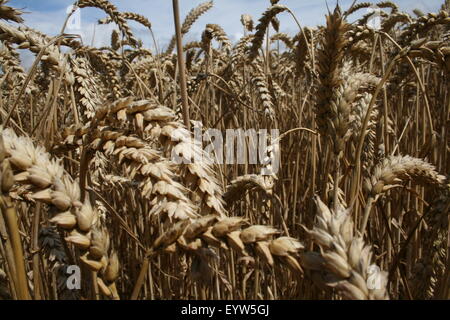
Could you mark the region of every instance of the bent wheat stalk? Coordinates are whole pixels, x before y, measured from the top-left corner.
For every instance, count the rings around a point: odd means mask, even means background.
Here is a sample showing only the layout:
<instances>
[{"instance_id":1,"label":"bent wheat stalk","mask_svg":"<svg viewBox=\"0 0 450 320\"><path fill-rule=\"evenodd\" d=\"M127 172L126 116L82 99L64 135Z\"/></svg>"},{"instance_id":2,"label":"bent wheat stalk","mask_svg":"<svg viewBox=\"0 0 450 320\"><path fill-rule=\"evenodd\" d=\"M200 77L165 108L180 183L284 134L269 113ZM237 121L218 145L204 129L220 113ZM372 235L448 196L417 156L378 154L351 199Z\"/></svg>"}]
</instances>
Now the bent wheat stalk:
<instances>
[{"instance_id":1,"label":"bent wheat stalk","mask_svg":"<svg viewBox=\"0 0 450 320\"><path fill-rule=\"evenodd\" d=\"M445 182L447 178L436 171L434 166L420 159L409 156L390 156L390 157L383 159L381 163L375 167L372 177L366 179L365 186L369 194L366 204L360 231L364 235L372 206L382 194L391 189L400 186L407 181L411 181L421 184L441 187Z\"/></svg>"}]
</instances>

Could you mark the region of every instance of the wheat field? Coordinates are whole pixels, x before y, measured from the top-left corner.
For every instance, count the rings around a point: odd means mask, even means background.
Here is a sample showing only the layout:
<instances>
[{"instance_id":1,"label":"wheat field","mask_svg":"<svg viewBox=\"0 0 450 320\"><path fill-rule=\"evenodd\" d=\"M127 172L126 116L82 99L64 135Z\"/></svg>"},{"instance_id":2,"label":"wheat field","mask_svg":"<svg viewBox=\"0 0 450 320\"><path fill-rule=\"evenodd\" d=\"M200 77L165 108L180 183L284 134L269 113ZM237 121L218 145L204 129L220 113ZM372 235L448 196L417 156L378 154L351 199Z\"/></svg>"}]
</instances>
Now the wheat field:
<instances>
[{"instance_id":1,"label":"wheat field","mask_svg":"<svg viewBox=\"0 0 450 320\"><path fill-rule=\"evenodd\" d=\"M69 299L245 299L450 299L450 233L449 222L450 190L450 1L445 1L438 13L402 12L394 2L355 2L350 8L332 7L319 27L305 27L282 1L268 0L266 12L241 15L243 37L233 43L220 25L208 23L197 42L181 42L201 15L206 16L214 3L206 1L181 18L177 33L166 47L157 47L150 20L133 12L121 12L107 0L76 0L78 8L96 7L106 14L99 24L115 24L109 47L91 47L63 28L57 36L46 35L23 24L22 12L4 0L0 0L0 116L2 123L0 138L0 299L64 300ZM195 130L279 130L279 138L268 137L267 161L226 164L215 161L175 162L174 152L188 159L190 151L211 158L202 144L192 143ZM134 33L128 22L141 23L155 41L154 50L146 49ZM292 18L298 26L297 35L280 34L280 25ZM25 68L18 53L24 49L35 54L31 68ZM381 23L376 29L369 24L374 14L364 11L377 4ZM279 166L274 171L272 159L279 155ZM74 266L78 267L80 278L73 279Z\"/></svg>"}]
</instances>

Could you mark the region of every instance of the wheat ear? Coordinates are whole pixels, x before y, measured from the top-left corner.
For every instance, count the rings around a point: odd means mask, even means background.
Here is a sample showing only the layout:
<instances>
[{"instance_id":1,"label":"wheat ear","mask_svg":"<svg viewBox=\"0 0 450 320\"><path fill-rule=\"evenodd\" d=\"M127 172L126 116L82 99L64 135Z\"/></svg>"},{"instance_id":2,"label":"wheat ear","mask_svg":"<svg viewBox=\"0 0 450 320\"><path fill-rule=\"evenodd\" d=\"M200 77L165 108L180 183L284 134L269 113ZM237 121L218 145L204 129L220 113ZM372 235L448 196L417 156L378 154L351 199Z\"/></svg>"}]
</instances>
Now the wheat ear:
<instances>
[{"instance_id":1,"label":"wheat ear","mask_svg":"<svg viewBox=\"0 0 450 320\"><path fill-rule=\"evenodd\" d=\"M316 195L315 199L317 210L316 222L312 230L307 230L314 243L320 247L320 253L312 252L304 253L301 257L301 263L303 267L310 270L312 275L313 280L321 286L323 285L337 289L343 297L350 299L364 300L381 299L388 299L388 294L386 289L387 281L387 272L380 272L376 274L377 278L372 280L370 273L371 269L380 270L375 265L371 265L372 253L370 246L365 245L364 240L359 236L353 234L353 221L349 211L338 205L338 211L330 210Z\"/></svg>"}]
</instances>

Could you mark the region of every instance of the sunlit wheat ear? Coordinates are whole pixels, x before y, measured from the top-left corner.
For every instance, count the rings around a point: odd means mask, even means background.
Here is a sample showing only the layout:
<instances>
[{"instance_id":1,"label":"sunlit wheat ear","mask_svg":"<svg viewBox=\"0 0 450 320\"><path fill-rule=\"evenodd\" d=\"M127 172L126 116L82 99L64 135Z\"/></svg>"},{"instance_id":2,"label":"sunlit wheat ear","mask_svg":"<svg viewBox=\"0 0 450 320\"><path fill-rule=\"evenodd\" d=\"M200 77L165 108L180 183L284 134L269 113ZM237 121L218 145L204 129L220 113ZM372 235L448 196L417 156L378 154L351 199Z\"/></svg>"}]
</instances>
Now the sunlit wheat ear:
<instances>
[{"instance_id":1,"label":"sunlit wheat ear","mask_svg":"<svg viewBox=\"0 0 450 320\"><path fill-rule=\"evenodd\" d=\"M329 128L331 121L336 118L336 113L332 110L331 105L336 91L342 83L341 71L344 55L344 49L347 43L345 35L348 29L348 25L343 18L339 7L336 7L333 13L327 16L327 24L321 42L321 46L319 50L317 59L320 85L317 89L316 105L315 110L319 132L325 136L327 132L332 133L332 128Z\"/></svg>"},{"instance_id":2,"label":"sunlit wheat ear","mask_svg":"<svg viewBox=\"0 0 450 320\"><path fill-rule=\"evenodd\" d=\"M254 31L253 30L253 26L254 26L253 22L253 18L248 14L242 14L240 19L241 23L245 29L246 30L250 32Z\"/></svg>"},{"instance_id":3,"label":"sunlit wheat ear","mask_svg":"<svg viewBox=\"0 0 450 320\"><path fill-rule=\"evenodd\" d=\"M332 178L330 174L329 177L326 188L327 188L328 195L329 199L333 199L334 186L334 182L333 177ZM347 207L347 204L345 198L345 194L343 190L342 190L339 186L337 191L338 193L338 197L339 205L343 207Z\"/></svg>"},{"instance_id":4,"label":"sunlit wheat ear","mask_svg":"<svg viewBox=\"0 0 450 320\"><path fill-rule=\"evenodd\" d=\"M435 26L444 24L448 23L448 19L450 14L447 10L440 10L439 13L429 13L426 15L420 17L413 21L403 30L400 36L401 38L401 43L404 44L411 42L415 40L412 36L424 34Z\"/></svg>"},{"instance_id":5,"label":"sunlit wheat ear","mask_svg":"<svg viewBox=\"0 0 450 320\"><path fill-rule=\"evenodd\" d=\"M197 209L204 215L214 212L219 215L225 215L225 209L223 208L222 191L212 167L213 162L200 146L194 143L192 134L179 122L175 120L175 115L172 110L153 101L147 100L135 101L131 98L121 99L98 110L95 116L97 122L118 126L127 123L134 126L137 131L142 133L143 138L154 140L152 144L142 139L134 137L126 137L120 130L116 132L108 129L94 131L91 147L119 160L119 164L125 161L130 167L131 174L129 178L139 177L142 195L146 198L160 204L152 209L151 214L162 212L169 213L169 217L174 216L183 219L194 216ZM77 141L86 134L87 130L75 131L68 132L65 142ZM173 154L183 157L194 154L201 159L191 159L186 163L176 163ZM191 195L187 190L195 190ZM167 201L163 200L167 196Z\"/></svg>"},{"instance_id":6,"label":"sunlit wheat ear","mask_svg":"<svg viewBox=\"0 0 450 320\"><path fill-rule=\"evenodd\" d=\"M296 274L304 273L298 260L300 251L304 249L302 243L294 238L286 237L275 238L280 232L275 228L263 225L251 225L243 229L243 225L247 223L243 218L235 217L219 218L216 216L211 215L188 221L179 222L171 226L156 239L152 247L151 256L157 256L161 250L170 253L176 252L176 248L190 254L200 255L206 249L205 244L225 250L232 250L238 254L251 259L253 255L260 258L269 266L273 267L275 262L279 262ZM193 263L191 271L195 274L197 273L197 263Z\"/></svg>"},{"instance_id":7,"label":"sunlit wheat ear","mask_svg":"<svg viewBox=\"0 0 450 320\"><path fill-rule=\"evenodd\" d=\"M247 244L248 243L253 243L258 241L262 241L270 239L272 236L281 233L276 229L271 227L260 225L253 225L243 230L240 235L242 241Z\"/></svg>"},{"instance_id":8,"label":"sunlit wheat ear","mask_svg":"<svg viewBox=\"0 0 450 320\"><path fill-rule=\"evenodd\" d=\"M308 27L304 27L292 40L295 47L295 56L296 72L298 76L302 76L304 73L308 58L310 59L313 57L308 57L310 42L312 38L313 31Z\"/></svg>"},{"instance_id":9,"label":"sunlit wheat ear","mask_svg":"<svg viewBox=\"0 0 450 320\"><path fill-rule=\"evenodd\" d=\"M169 218L173 217L177 219L185 219L196 216L196 208L186 196L188 190L175 180L175 169L174 164L159 155L157 151L152 148L144 141L134 137L129 137L109 131L100 131L91 145L94 149L104 152L110 159L119 163L123 163L127 166L130 173L129 177L139 183L141 194L143 198L151 200L153 206L149 213L151 215L167 214Z\"/></svg>"},{"instance_id":10,"label":"sunlit wheat ear","mask_svg":"<svg viewBox=\"0 0 450 320\"><path fill-rule=\"evenodd\" d=\"M59 73L61 72L70 75L71 73L66 62L66 58L55 44L50 44L51 38L33 29L23 26L17 28L9 24L0 21L0 32L4 38L10 42L18 45L20 49L27 49L36 54L37 54L42 50L44 50L44 54L41 59L41 61L45 61L55 71Z\"/></svg>"},{"instance_id":11,"label":"sunlit wheat ear","mask_svg":"<svg viewBox=\"0 0 450 320\"><path fill-rule=\"evenodd\" d=\"M119 32L115 29L114 29L111 34L111 48L114 50L118 50L120 47L120 41Z\"/></svg>"},{"instance_id":12,"label":"sunlit wheat ear","mask_svg":"<svg viewBox=\"0 0 450 320\"><path fill-rule=\"evenodd\" d=\"M244 196L247 191L251 191L260 190L264 192L269 195L272 193L273 183L268 183L264 176L253 174L248 175L240 176L231 182L227 187L223 197L228 206L237 200Z\"/></svg>"},{"instance_id":13,"label":"sunlit wheat ear","mask_svg":"<svg viewBox=\"0 0 450 320\"><path fill-rule=\"evenodd\" d=\"M373 165L375 158L375 145L377 120L379 113L378 108L372 108L371 114L369 116L369 120L366 132L366 138L364 142L362 158L363 166L362 164L363 169L367 172ZM359 136L361 133L362 125L367 112L368 107L373 96L369 92L364 92L354 105L350 117L350 128L354 144L357 145Z\"/></svg>"},{"instance_id":14,"label":"sunlit wheat ear","mask_svg":"<svg viewBox=\"0 0 450 320\"><path fill-rule=\"evenodd\" d=\"M352 63L345 62L342 67L339 76L341 80L341 84L335 88L329 106L331 119L328 120L329 128L333 134L332 138L336 154L340 154L345 149L345 144L351 133L350 130L350 124L351 112L359 91L364 90L368 91L370 87L374 87L379 83L380 79L372 74L366 73L355 72L352 67Z\"/></svg>"},{"instance_id":15,"label":"sunlit wheat ear","mask_svg":"<svg viewBox=\"0 0 450 320\"><path fill-rule=\"evenodd\" d=\"M395 187L400 186L407 181L428 185L441 186L445 183L446 177L440 174L436 171L434 166L420 159L409 156L391 156L384 159L380 164L375 167L372 177L366 180L365 186L372 196L376 197Z\"/></svg>"},{"instance_id":16,"label":"sunlit wheat ear","mask_svg":"<svg viewBox=\"0 0 450 320\"><path fill-rule=\"evenodd\" d=\"M252 35L248 35L241 38L234 47L232 52L231 55L231 60L232 64L236 66L241 64L245 64L246 62L245 58L246 56L246 51L254 36Z\"/></svg>"},{"instance_id":17,"label":"sunlit wheat ear","mask_svg":"<svg viewBox=\"0 0 450 320\"><path fill-rule=\"evenodd\" d=\"M361 2L363 3L358 3L353 5L352 7L345 11L343 15L346 16L348 16L362 9L364 9L368 8L372 6L372 3L368 2Z\"/></svg>"},{"instance_id":18,"label":"sunlit wheat ear","mask_svg":"<svg viewBox=\"0 0 450 320\"><path fill-rule=\"evenodd\" d=\"M128 20L132 20L137 22L141 24L147 28L151 30L152 29L152 25L151 23L146 17L136 13L130 12L120 12L120 14L124 19ZM114 22L110 15L108 17L98 20L99 24L108 24Z\"/></svg>"},{"instance_id":19,"label":"sunlit wheat ear","mask_svg":"<svg viewBox=\"0 0 450 320\"><path fill-rule=\"evenodd\" d=\"M183 35L188 33L193 24L197 21L199 17L205 13L213 7L214 3L213 1L210 1L202 3L195 8L190 11L183 22L181 28L181 32ZM168 54L172 53L172 52L175 47L175 43L176 39L175 36L173 36L164 54Z\"/></svg>"},{"instance_id":20,"label":"sunlit wheat ear","mask_svg":"<svg viewBox=\"0 0 450 320\"><path fill-rule=\"evenodd\" d=\"M65 241L74 245L82 251L81 259L86 266L101 276L108 265L109 243L109 235L97 213L96 209L91 206L89 201L81 202L79 185L63 168L60 161L51 159L50 155L41 147L36 147L29 137L18 137L11 129L7 129L2 132L5 149L15 170L15 180L20 184L29 186L29 192L21 195L29 199L49 204L57 213L48 221L55 224L69 233Z\"/></svg>"},{"instance_id":21,"label":"sunlit wheat ear","mask_svg":"<svg viewBox=\"0 0 450 320\"><path fill-rule=\"evenodd\" d=\"M8 0L0 0L0 20L4 20L8 21L8 20L20 23L24 22L23 18L21 17L22 13L21 11L15 8L6 5L8 2Z\"/></svg>"},{"instance_id":22,"label":"sunlit wheat ear","mask_svg":"<svg viewBox=\"0 0 450 320\"><path fill-rule=\"evenodd\" d=\"M183 150L189 149L192 153L201 157L204 161L196 161L180 166L183 173L183 178L184 182L189 188L198 192L203 200L198 204L203 212L214 212L222 216L226 214L223 204L222 195L223 191L219 184L212 165L213 161L196 143L193 143L192 136L179 122L167 122L162 126L161 133L165 153L170 153L174 152L183 154ZM175 139L173 134L176 131L179 138Z\"/></svg>"},{"instance_id":23,"label":"sunlit wheat ear","mask_svg":"<svg viewBox=\"0 0 450 320\"><path fill-rule=\"evenodd\" d=\"M294 238L288 237L284 236L286 237L282 237L272 240L269 245L269 248L273 255L282 257L284 256L293 255L293 256L297 255L299 251L304 249L304 245L298 240Z\"/></svg>"},{"instance_id":24,"label":"sunlit wheat ear","mask_svg":"<svg viewBox=\"0 0 450 320\"><path fill-rule=\"evenodd\" d=\"M381 272L376 274L377 279L372 279L369 273L370 268L378 270L376 266L371 266L372 253L370 246L365 245L364 240L353 232L353 221L349 211L340 206L338 211L330 210L316 195L315 199L317 210L316 222L312 230L307 230L314 243L320 247L320 253L309 252L305 253L301 256L301 262L303 267L310 270L313 280L323 287L323 285L337 289L343 297L350 299L388 299L388 294L386 290L387 280L387 273ZM372 287L372 281L374 281L374 287Z\"/></svg>"},{"instance_id":25,"label":"sunlit wheat ear","mask_svg":"<svg viewBox=\"0 0 450 320\"><path fill-rule=\"evenodd\" d=\"M255 35L252 41L252 46L249 51L249 60L252 61L258 56L259 49L261 48L263 42L264 36L268 27L271 22L276 16L276 15L289 9L283 5L275 4L269 8L264 12L262 16L259 20L259 24L256 26L256 30Z\"/></svg>"},{"instance_id":26,"label":"sunlit wheat ear","mask_svg":"<svg viewBox=\"0 0 450 320\"><path fill-rule=\"evenodd\" d=\"M101 105L103 98L102 98L98 89L99 85L98 80L94 77L94 73L91 65L87 59L79 57L80 58L73 58L70 60L71 66L74 76L75 83L74 84L75 95L77 95L79 101L82 108L79 112L88 119L92 119L98 106Z\"/></svg>"},{"instance_id":27,"label":"sunlit wheat ear","mask_svg":"<svg viewBox=\"0 0 450 320\"><path fill-rule=\"evenodd\" d=\"M7 42L5 42L0 50L0 63L5 73L12 75L6 79L8 87L11 91L18 91L19 89L23 84L26 78L26 73L21 64L20 56L18 52L12 45ZM28 95L34 89L34 85L30 84L30 86L26 92Z\"/></svg>"},{"instance_id":28,"label":"sunlit wheat ear","mask_svg":"<svg viewBox=\"0 0 450 320\"><path fill-rule=\"evenodd\" d=\"M231 47L231 43L228 37L225 32L219 25L215 24L207 24L205 30L202 34L202 47L206 54L207 52L208 54L211 44L211 42L213 39L219 42L223 49L229 51Z\"/></svg>"},{"instance_id":29,"label":"sunlit wheat ear","mask_svg":"<svg viewBox=\"0 0 450 320\"><path fill-rule=\"evenodd\" d=\"M272 97L267 83L267 79L262 69L262 64L261 59L257 58L254 65L254 76L252 82L258 93L258 95L262 105L264 114L268 119L275 119L275 112L273 106Z\"/></svg>"},{"instance_id":30,"label":"sunlit wheat ear","mask_svg":"<svg viewBox=\"0 0 450 320\"><path fill-rule=\"evenodd\" d=\"M270 40L273 41L282 41L285 45L288 48L292 48L292 40L288 34L280 32L281 33L276 33L276 34L272 36Z\"/></svg>"},{"instance_id":31,"label":"sunlit wheat ear","mask_svg":"<svg viewBox=\"0 0 450 320\"><path fill-rule=\"evenodd\" d=\"M96 48L84 46L76 49L77 55L86 56L91 62L94 71L99 72L103 75L102 80L106 85L105 91L103 92L108 100L114 100L122 96L124 89L119 83L118 65L117 62L120 59L118 54L114 51L109 51L107 54L106 52ZM124 42L122 42L117 45L122 46Z\"/></svg>"},{"instance_id":32,"label":"sunlit wheat ear","mask_svg":"<svg viewBox=\"0 0 450 320\"><path fill-rule=\"evenodd\" d=\"M131 45L136 46L138 43L137 39L134 36L124 17L120 13L115 6L106 0L81 0L77 2L77 6L81 8L90 7L95 7L105 11L113 21L117 24L128 40Z\"/></svg>"}]
</instances>

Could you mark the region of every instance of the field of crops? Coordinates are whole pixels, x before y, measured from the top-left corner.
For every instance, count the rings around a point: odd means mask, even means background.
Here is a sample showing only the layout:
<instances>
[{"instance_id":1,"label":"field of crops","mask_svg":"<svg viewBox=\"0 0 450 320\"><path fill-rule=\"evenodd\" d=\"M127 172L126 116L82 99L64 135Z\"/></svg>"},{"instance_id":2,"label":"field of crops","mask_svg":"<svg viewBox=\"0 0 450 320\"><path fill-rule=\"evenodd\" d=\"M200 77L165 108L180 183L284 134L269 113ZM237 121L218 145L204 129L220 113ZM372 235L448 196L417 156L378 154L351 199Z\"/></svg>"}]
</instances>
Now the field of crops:
<instances>
[{"instance_id":1,"label":"field of crops","mask_svg":"<svg viewBox=\"0 0 450 320\"><path fill-rule=\"evenodd\" d=\"M149 19L134 12L121 12L107 0L76 0L77 8L96 7L106 14L99 24L115 24L109 47L89 47L62 26L58 36L49 36L24 25L21 11L6 0L0 0L0 236L0 299L332 299L450 299L450 183L450 1L446 0L438 13L402 12L394 2L356 2L350 7L332 7L319 27L305 27L282 1L268 0L266 12L241 15L243 37L234 43L218 24L207 24L198 42L181 41L200 16L206 16L214 3L206 1L183 16L169 46L159 47ZM154 49L145 49L128 22L141 23L155 41ZM298 26L296 36L278 32L286 20L294 20ZM19 53L25 50L34 53L33 66L25 68ZM219 161L237 152L245 161ZM258 145L258 152L252 158L251 147ZM236 137L235 145L223 150L228 143ZM382 10L366 12L373 5Z\"/></svg>"}]
</instances>

